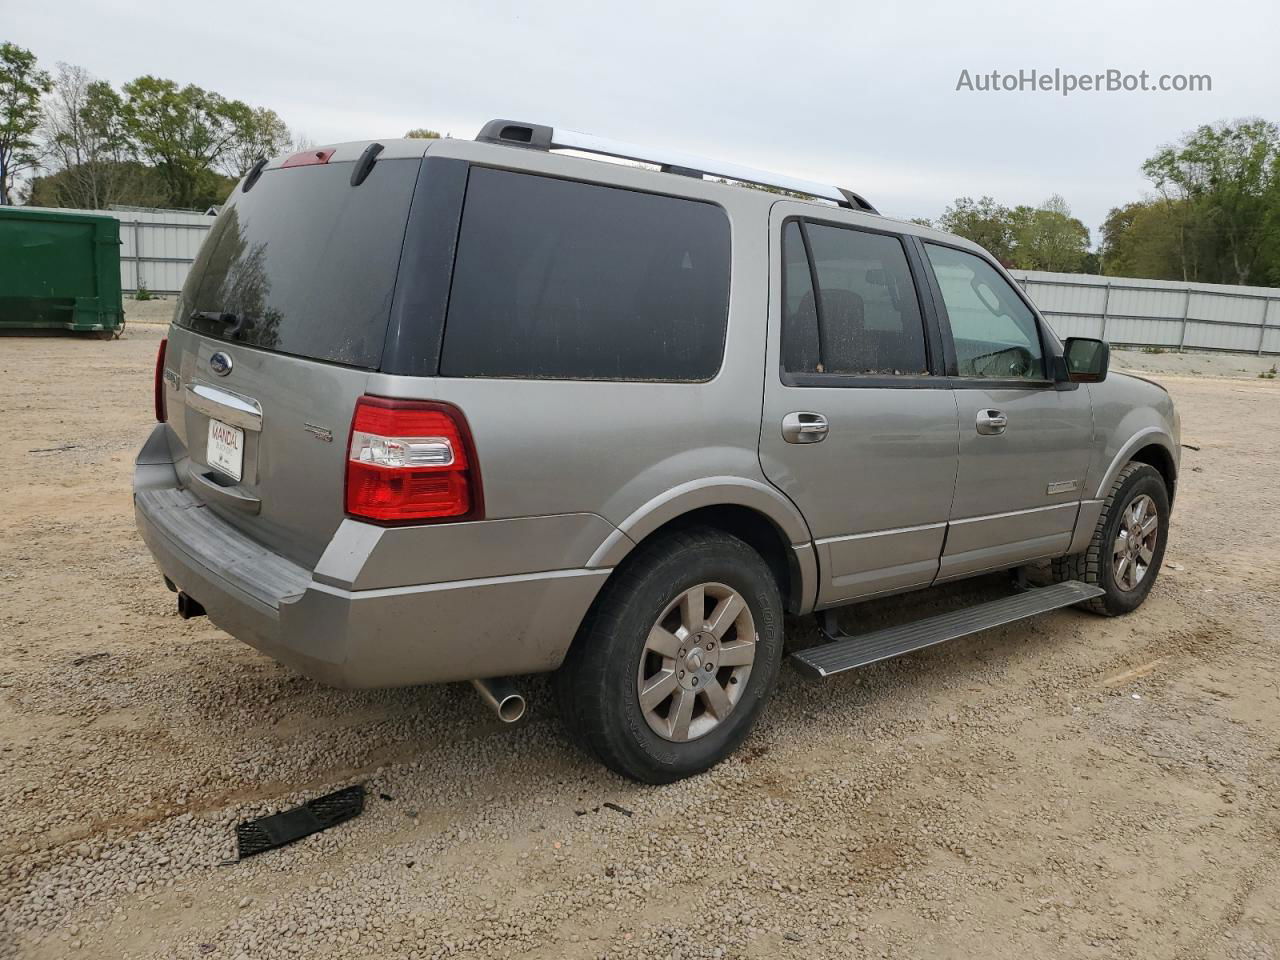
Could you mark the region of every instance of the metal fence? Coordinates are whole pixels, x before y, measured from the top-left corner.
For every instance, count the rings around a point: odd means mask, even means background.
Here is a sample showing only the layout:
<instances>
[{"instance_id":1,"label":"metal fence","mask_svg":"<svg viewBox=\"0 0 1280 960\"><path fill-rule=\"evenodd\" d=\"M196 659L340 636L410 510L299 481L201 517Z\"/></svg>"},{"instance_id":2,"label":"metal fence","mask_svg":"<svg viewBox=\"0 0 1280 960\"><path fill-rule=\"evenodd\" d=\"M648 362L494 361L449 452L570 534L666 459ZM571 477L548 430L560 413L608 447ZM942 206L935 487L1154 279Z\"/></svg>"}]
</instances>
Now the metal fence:
<instances>
[{"instance_id":1,"label":"metal fence","mask_svg":"<svg viewBox=\"0 0 1280 960\"><path fill-rule=\"evenodd\" d=\"M170 294L180 292L192 264L215 218L211 216L188 213L159 212L106 211L121 221L121 262L122 288L127 292L136 292L142 285L152 292Z\"/></svg>"},{"instance_id":2,"label":"metal fence","mask_svg":"<svg viewBox=\"0 0 1280 960\"><path fill-rule=\"evenodd\" d=\"M180 291L192 264L215 217L192 212L148 210L110 209L106 210L69 210L65 212L94 214L113 217L120 221L121 249L121 284L125 293L133 294L142 286L156 294L174 294Z\"/></svg>"},{"instance_id":3,"label":"metal fence","mask_svg":"<svg viewBox=\"0 0 1280 960\"><path fill-rule=\"evenodd\" d=\"M1280 353L1280 289L1011 270L1060 337L1075 336L1095 337L1123 345L1269 354Z\"/></svg>"}]
</instances>

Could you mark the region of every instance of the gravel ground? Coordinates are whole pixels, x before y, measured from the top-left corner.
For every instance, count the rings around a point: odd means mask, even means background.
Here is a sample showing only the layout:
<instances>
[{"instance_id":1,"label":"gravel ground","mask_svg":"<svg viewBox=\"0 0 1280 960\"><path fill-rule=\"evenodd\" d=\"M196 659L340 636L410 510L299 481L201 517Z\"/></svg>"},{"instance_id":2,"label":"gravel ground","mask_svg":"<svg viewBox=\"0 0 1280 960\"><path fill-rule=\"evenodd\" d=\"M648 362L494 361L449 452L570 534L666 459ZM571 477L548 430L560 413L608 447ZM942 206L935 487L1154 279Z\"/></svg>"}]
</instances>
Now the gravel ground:
<instances>
[{"instance_id":1,"label":"gravel ground","mask_svg":"<svg viewBox=\"0 0 1280 960\"><path fill-rule=\"evenodd\" d=\"M599 769L564 741L544 682L532 679L529 721L502 729L463 685L374 692L333 692L289 672L201 621L182 622L133 529L128 491L132 457L149 427L152 362L161 327L133 326L120 342L54 338L0 340L0 480L7 494L0 539L0 956L177 958L374 957L700 958L704 957L1273 958L1280 952L1280 491L1280 382L1168 377L1184 417L1184 473L1165 570L1143 610L1119 620L1066 610L812 686L787 667L775 700L741 754L707 774L665 789L636 786ZM369 785L369 806L360 818L283 850L234 864L234 823L358 781ZM998 588L984 581L921 598L885 600L853 612L859 624L883 622ZM789 635L808 643L813 627L795 621Z\"/></svg>"},{"instance_id":2,"label":"gravel ground","mask_svg":"<svg viewBox=\"0 0 1280 960\"><path fill-rule=\"evenodd\" d=\"M1142 373L1158 373L1168 375L1218 377L1233 379L1271 379L1277 376L1277 357L1273 355L1262 356L1192 351L1180 353L1173 349L1155 352L1139 349L1117 349L1112 352L1112 364L1114 368Z\"/></svg>"},{"instance_id":3,"label":"gravel ground","mask_svg":"<svg viewBox=\"0 0 1280 960\"><path fill-rule=\"evenodd\" d=\"M154 297L148 300L140 301L129 298L124 299L126 324L160 324L167 325L172 319L175 306L175 297Z\"/></svg>"}]
</instances>

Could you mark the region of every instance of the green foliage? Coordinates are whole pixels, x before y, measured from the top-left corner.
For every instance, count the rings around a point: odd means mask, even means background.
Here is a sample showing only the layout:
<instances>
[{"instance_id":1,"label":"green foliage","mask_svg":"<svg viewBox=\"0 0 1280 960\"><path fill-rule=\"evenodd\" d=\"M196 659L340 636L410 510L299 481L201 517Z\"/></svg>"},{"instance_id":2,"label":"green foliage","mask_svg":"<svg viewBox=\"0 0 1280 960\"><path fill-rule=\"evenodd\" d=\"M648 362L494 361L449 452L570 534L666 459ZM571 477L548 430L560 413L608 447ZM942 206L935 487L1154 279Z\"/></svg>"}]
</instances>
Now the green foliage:
<instances>
[{"instance_id":1,"label":"green foliage","mask_svg":"<svg viewBox=\"0 0 1280 960\"><path fill-rule=\"evenodd\" d=\"M1280 126L1257 118L1199 127L1176 144L1163 148L1143 164L1143 172L1155 185L1161 197L1170 203L1175 228L1179 261L1185 278L1242 284L1250 283L1264 251L1275 245L1273 233L1280 225L1280 183ZM1204 272L1210 276L1190 276Z\"/></svg>"},{"instance_id":2,"label":"green foliage","mask_svg":"<svg viewBox=\"0 0 1280 960\"><path fill-rule=\"evenodd\" d=\"M291 145L292 135L287 125L274 111L266 108L252 108L239 101L227 101L226 112L233 122L235 133L221 161L222 169L236 181L244 176L258 159L263 157L270 158L284 152Z\"/></svg>"},{"instance_id":3,"label":"green foliage","mask_svg":"<svg viewBox=\"0 0 1280 960\"><path fill-rule=\"evenodd\" d=\"M1022 206L1011 210L987 196L978 201L963 196L948 208L938 224L944 229L976 241L1009 266L1031 269L1218 283L1280 285L1280 126L1258 118L1202 126L1153 155L1142 168L1157 190L1153 196L1111 209L1103 226L1099 251L1089 252L1089 232L1056 194L1037 208Z\"/></svg>"},{"instance_id":4,"label":"green foliage","mask_svg":"<svg viewBox=\"0 0 1280 960\"><path fill-rule=\"evenodd\" d=\"M1165 353L1165 349L1160 346L1145 346L1141 348L1141 352L1145 354L1151 354L1156 355Z\"/></svg>"},{"instance_id":5,"label":"green foliage","mask_svg":"<svg viewBox=\"0 0 1280 960\"><path fill-rule=\"evenodd\" d=\"M144 207L170 207L167 183L162 175L153 167L139 161L103 161L91 164L67 166L45 175L31 178L24 202L32 205L89 209L104 209L113 204Z\"/></svg>"},{"instance_id":6,"label":"green foliage","mask_svg":"<svg viewBox=\"0 0 1280 960\"><path fill-rule=\"evenodd\" d=\"M442 135L437 131L426 128L415 128L407 131L404 136L410 139L439 139Z\"/></svg>"},{"instance_id":7,"label":"green foliage","mask_svg":"<svg viewBox=\"0 0 1280 960\"><path fill-rule=\"evenodd\" d=\"M947 208L939 222L942 229L978 243L1005 265L1025 269L1076 272L1084 271L1088 263L1089 232L1082 222L1071 216L1069 207L1060 196L1054 195L1038 207L1020 206L1012 210L985 196L976 201L968 197L959 198Z\"/></svg>"},{"instance_id":8,"label":"green foliage","mask_svg":"<svg viewBox=\"0 0 1280 960\"><path fill-rule=\"evenodd\" d=\"M1014 241L1012 211L987 195L976 201L969 197L960 197L945 210L938 223L941 229L973 241L983 247L1004 265L1012 265L1014 261L1013 253Z\"/></svg>"},{"instance_id":9,"label":"green foliage","mask_svg":"<svg viewBox=\"0 0 1280 960\"><path fill-rule=\"evenodd\" d=\"M276 112L228 99L215 92L153 76L142 76L124 85L120 92L77 67L59 65L57 80L49 86L40 127L50 173L31 182L27 201L36 204L100 209L113 204L201 209L223 202L234 185L259 157L276 155L288 148L293 136Z\"/></svg>"},{"instance_id":10,"label":"green foliage","mask_svg":"<svg viewBox=\"0 0 1280 960\"><path fill-rule=\"evenodd\" d=\"M171 204L177 207L190 208L203 205L215 186L215 166L224 161L240 133L250 109L242 103L227 100L218 94L193 85L180 87L173 81L147 75L124 84L123 122L140 155L160 170L168 185Z\"/></svg>"},{"instance_id":11,"label":"green foliage","mask_svg":"<svg viewBox=\"0 0 1280 960\"><path fill-rule=\"evenodd\" d=\"M1179 202L1153 199L1130 203L1122 207L1112 209L1103 225L1100 255L1105 275L1174 280L1194 279L1183 275L1180 241L1184 212L1179 209Z\"/></svg>"},{"instance_id":12,"label":"green foliage","mask_svg":"<svg viewBox=\"0 0 1280 960\"><path fill-rule=\"evenodd\" d=\"M137 288L133 298L137 301L149 301L155 298L154 296L146 285L144 281L139 280Z\"/></svg>"},{"instance_id":13,"label":"green foliage","mask_svg":"<svg viewBox=\"0 0 1280 960\"><path fill-rule=\"evenodd\" d=\"M1016 266L1023 269L1063 272L1082 272L1088 251L1090 237L1087 227L1078 219L1071 216L1070 208L1061 196L1054 194L1038 208L1023 206L1015 207L1011 218L1014 243L1013 259Z\"/></svg>"},{"instance_id":14,"label":"green foliage","mask_svg":"<svg viewBox=\"0 0 1280 960\"><path fill-rule=\"evenodd\" d=\"M35 167L38 161L38 148L34 135L40 123L40 97L52 87L48 72L38 69L36 57L30 51L9 42L0 43L0 204L12 203L11 192L15 177L21 171Z\"/></svg>"}]
</instances>

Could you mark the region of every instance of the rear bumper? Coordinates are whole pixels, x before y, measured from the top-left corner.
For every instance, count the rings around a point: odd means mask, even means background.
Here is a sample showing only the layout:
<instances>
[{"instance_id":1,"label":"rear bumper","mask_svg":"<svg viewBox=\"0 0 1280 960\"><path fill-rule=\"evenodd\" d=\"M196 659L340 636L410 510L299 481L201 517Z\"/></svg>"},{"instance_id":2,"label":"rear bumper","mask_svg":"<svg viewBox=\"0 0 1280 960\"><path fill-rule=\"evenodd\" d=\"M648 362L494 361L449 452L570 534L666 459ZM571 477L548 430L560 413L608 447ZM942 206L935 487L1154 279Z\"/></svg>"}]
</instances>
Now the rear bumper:
<instances>
[{"instance_id":1,"label":"rear bumper","mask_svg":"<svg viewBox=\"0 0 1280 960\"><path fill-rule=\"evenodd\" d=\"M369 589L348 589L317 579L312 572L266 549L216 515L194 496L180 487L160 425L139 454L133 479L136 524L163 575L201 604L214 624L255 648L321 682L342 687L400 686L547 671L559 666L586 611L610 571L606 569L567 569ZM348 521L341 525L325 555L377 557L368 544L380 529ZM350 583L361 583L361 571L356 569Z\"/></svg>"}]
</instances>

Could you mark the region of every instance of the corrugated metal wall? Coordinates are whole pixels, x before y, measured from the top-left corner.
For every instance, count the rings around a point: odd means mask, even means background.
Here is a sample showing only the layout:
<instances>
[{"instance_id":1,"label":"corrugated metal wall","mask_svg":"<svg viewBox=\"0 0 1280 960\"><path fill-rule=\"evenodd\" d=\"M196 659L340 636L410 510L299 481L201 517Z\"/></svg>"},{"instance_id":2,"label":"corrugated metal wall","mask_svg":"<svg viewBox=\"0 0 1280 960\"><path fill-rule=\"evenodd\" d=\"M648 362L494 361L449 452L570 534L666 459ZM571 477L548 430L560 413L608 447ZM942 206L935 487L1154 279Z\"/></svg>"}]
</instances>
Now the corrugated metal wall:
<instances>
[{"instance_id":1,"label":"corrugated metal wall","mask_svg":"<svg viewBox=\"0 0 1280 960\"><path fill-rule=\"evenodd\" d=\"M192 263L215 217L191 212L112 210L76 210L67 212L86 213L113 217L120 221L121 249L121 281L125 294L133 294L139 287L139 278L152 293L174 294L180 291Z\"/></svg>"},{"instance_id":2,"label":"corrugated metal wall","mask_svg":"<svg viewBox=\"0 0 1280 960\"><path fill-rule=\"evenodd\" d=\"M141 282L154 293L176 293L180 291L190 268L215 218L211 216L186 213L108 211L121 222L122 249L121 254L122 287L129 292L137 291Z\"/></svg>"},{"instance_id":3,"label":"corrugated metal wall","mask_svg":"<svg viewBox=\"0 0 1280 960\"><path fill-rule=\"evenodd\" d=\"M1011 270L1060 337L1081 336L1102 338L1116 344L1258 353L1280 353L1280 288L1237 286Z\"/></svg>"}]
</instances>

